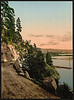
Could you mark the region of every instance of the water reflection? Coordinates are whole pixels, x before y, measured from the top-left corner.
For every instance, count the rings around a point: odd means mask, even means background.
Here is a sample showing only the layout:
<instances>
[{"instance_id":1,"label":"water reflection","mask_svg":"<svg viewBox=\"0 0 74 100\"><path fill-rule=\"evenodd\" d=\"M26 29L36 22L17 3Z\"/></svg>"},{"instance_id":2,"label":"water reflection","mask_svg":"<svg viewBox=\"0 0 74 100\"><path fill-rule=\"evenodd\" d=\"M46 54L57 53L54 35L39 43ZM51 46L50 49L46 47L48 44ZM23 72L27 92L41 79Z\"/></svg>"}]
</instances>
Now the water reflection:
<instances>
[{"instance_id":1,"label":"water reflection","mask_svg":"<svg viewBox=\"0 0 74 100\"><path fill-rule=\"evenodd\" d=\"M68 57L70 56L55 56L57 57L52 57L53 63L53 65L58 66L69 67L73 67L73 57L72 56Z\"/></svg>"}]
</instances>

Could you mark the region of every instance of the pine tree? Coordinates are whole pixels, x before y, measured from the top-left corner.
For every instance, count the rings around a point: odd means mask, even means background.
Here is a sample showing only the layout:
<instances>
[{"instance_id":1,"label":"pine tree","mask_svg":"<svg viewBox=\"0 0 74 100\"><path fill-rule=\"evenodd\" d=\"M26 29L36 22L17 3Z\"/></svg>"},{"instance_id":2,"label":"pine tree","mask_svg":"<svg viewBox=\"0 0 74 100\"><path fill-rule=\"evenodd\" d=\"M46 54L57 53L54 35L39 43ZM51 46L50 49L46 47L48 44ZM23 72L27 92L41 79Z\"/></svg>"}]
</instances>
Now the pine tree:
<instances>
[{"instance_id":1,"label":"pine tree","mask_svg":"<svg viewBox=\"0 0 74 100\"><path fill-rule=\"evenodd\" d=\"M53 67L53 62L51 58L51 56L49 52L47 52L46 55L46 63L52 67Z\"/></svg>"},{"instance_id":2,"label":"pine tree","mask_svg":"<svg viewBox=\"0 0 74 100\"><path fill-rule=\"evenodd\" d=\"M6 14L8 7L8 1L1 1L1 25L2 33L4 34L6 26L5 28L5 19L7 12Z\"/></svg>"},{"instance_id":3,"label":"pine tree","mask_svg":"<svg viewBox=\"0 0 74 100\"><path fill-rule=\"evenodd\" d=\"M22 30L20 18L18 17L16 21L17 32L20 33Z\"/></svg>"},{"instance_id":4,"label":"pine tree","mask_svg":"<svg viewBox=\"0 0 74 100\"><path fill-rule=\"evenodd\" d=\"M36 48L36 44L34 42L34 48Z\"/></svg>"},{"instance_id":5,"label":"pine tree","mask_svg":"<svg viewBox=\"0 0 74 100\"><path fill-rule=\"evenodd\" d=\"M17 38L17 40L20 41L22 41L22 37L20 33L22 30L20 18L18 17L16 21L16 28L17 32L16 30Z\"/></svg>"},{"instance_id":6,"label":"pine tree","mask_svg":"<svg viewBox=\"0 0 74 100\"><path fill-rule=\"evenodd\" d=\"M15 17L14 10L14 9L10 7L9 8L8 1L1 1L1 25L2 33L5 39L6 36L7 38L8 36L9 40L13 40L14 39L15 27L15 20L14 15Z\"/></svg>"},{"instance_id":7,"label":"pine tree","mask_svg":"<svg viewBox=\"0 0 74 100\"><path fill-rule=\"evenodd\" d=\"M7 15L5 21L6 19L6 26L8 31L7 35L10 36L10 37L14 43L14 41L15 29L15 22L14 13L14 9L12 8L8 7Z\"/></svg>"}]
</instances>

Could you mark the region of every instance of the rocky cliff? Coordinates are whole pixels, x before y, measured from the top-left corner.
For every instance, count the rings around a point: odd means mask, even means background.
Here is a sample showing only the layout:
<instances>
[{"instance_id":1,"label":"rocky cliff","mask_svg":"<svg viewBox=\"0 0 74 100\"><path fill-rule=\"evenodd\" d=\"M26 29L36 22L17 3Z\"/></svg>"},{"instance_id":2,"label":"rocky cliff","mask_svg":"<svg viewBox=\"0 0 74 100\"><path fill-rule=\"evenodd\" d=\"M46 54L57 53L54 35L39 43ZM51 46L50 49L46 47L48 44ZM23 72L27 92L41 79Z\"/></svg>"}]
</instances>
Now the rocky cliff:
<instances>
[{"instance_id":1,"label":"rocky cliff","mask_svg":"<svg viewBox=\"0 0 74 100\"><path fill-rule=\"evenodd\" d=\"M14 61L19 57L19 53L16 49L15 51L15 47L11 45L7 45L7 44L3 42L2 44L1 42L1 62L10 61Z\"/></svg>"},{"instance_id":2,"label":"rocky cliff","mask_svg":"<svg viewBox=\"0 0 74 100\"><path fill-rule=\"evenodd\" d=\"M17 58L20 57L19 54L20 53L16 51L14 47L15 46L4 44L6 43L2 43L1 46L1 99L59 99L59 97L57 97L54 95L53 95L40 87L36 84L22 76L20 76L14 68L13 66L13 62L16 61Z\"/></svg>"}]
</instances>

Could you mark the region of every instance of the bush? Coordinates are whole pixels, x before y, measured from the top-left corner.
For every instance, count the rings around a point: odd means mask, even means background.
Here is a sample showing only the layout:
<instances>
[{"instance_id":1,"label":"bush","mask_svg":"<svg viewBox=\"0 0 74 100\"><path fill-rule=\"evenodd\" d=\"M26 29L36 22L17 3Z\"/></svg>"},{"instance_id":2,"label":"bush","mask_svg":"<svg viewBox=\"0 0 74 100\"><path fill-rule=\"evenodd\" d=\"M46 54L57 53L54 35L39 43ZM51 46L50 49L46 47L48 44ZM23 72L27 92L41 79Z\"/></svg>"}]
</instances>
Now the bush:
<instances>
[{"instance_id":1,"label":"bush","mask_svg":"<svg viewBox=\"0 0 74 100\"><path fill-rule=\"evenodd\" d=\"M46 77L51 76L52 76L56 79L60 79L60 75L55 68L51 67L46 63L45 62L45 67L46 71L44 72L46 76Z\"/></svg>"},{"instance_id":2,"label":"bush","mask_svg":"<svg viewBox=\"0 0 74 100\"><path fill-rule=\"evenodd\" d=\"M72 92L68 85L69 84L63 83L63 85L59 85L58 89L57 90L58 96L60 96L62 98L72 98L73 93Z\"/></svg>"},{"instance_id":3,"label":"bush","mask_svg":"<svg viewBox=\"0 0 74 100\"><path fill-rule=\"evenodd\" d=\"M35 78L33 79L40 80L41 78L41 81L44 77L43 72L44 74L45 68L45 64L43 55L41 51L37 51L37 53L35 54L29 54L27 60L27 62L29 66L30 70L29 71L30 77Z\"/></svg>"},{"instance_id":4,"label":"bush","mask_svg":"<svg viewBox=\"0 0 74 100\"><path fill-rule=\"evenodd\" d=\"M7 36L5 37L6 36L2 37L2 41L8 44L9 42L9 38Z\"/></svg>"},{"instance_id":5,"label":"bush","mask_svg":"<svg viewBox=\"0 0 74 100\"><path fill-rule=\"evenodd\" d=\"M51 55L48 51L46 54L46 63L52 67L53 67L53 62L51 58Z\"/></svg>"}]
</instances>

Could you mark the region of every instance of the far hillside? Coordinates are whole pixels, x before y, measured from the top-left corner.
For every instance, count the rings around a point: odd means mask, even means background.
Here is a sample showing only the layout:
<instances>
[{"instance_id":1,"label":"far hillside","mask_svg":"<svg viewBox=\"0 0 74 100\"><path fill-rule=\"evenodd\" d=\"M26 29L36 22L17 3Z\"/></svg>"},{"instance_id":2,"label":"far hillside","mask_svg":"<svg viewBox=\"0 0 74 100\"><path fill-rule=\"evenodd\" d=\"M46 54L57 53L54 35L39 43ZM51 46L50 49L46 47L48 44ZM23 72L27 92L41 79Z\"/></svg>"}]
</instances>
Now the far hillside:
<instances>
[{"instance_id":1,"label":"far hillside","mask_svg":"<svg viewBox=\"0 0 74 100\"><path fill-rule=\"evenodd\" d=\"M60 53L69 54L73 54L73 50L61 49L44 49L40 48L43 53L46 53L47 51L50 52L54 52L52 53L56 52L54 53Z\"/></svg>"}]
</instances>

